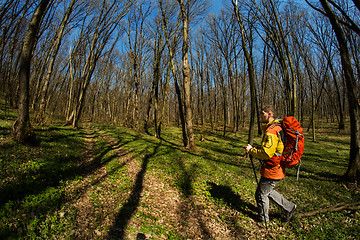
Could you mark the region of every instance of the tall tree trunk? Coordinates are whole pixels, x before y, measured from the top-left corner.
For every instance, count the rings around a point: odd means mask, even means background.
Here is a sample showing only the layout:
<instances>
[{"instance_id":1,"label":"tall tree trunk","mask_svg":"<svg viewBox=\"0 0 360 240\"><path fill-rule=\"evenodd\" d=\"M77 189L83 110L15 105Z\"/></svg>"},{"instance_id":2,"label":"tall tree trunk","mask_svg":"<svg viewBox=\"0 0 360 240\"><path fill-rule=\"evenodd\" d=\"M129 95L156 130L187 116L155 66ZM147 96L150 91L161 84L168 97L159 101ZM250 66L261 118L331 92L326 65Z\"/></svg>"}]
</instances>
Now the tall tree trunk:
<instances>
[{"instance_id":1,"label":"tall tree trunk","mask_svg":"<svg viewBox=\"0 0 360 240\"><path fill-rule=\"evenodd\" d=\"M159 138L161 138L161 131L162 125L165 120L165 111L167 103L168 95L168 88L170 80L171 66L172 65L169 65L167 71L166 77L166 81L163 88L163 96L162 107L161 114L160 118L159 123L156 130L158 139Z\"/></svg>"},{"instance_id":2,"label":"tall tree trunk","mask_svg":"<svg viewBox=\"0 0 360 240\"><path fill-rule=\"evenodd\" d=\"M223 75L221 74L221 70L220 63L219 63L218 67L219 69L218 73L219 71L220 84L223 96L223 136L227 135L226 134L227 120L228 122L227 115L227 104L228 106L227 99L227 94L225 82Z\"/></svg>"},{"instance_id":3,"label":"tall tree trunk","mask_svg":"<svg viewBox=\"0 0 360 240\"><path fill-rule=\"evenodd\" d=\"M160 38L155 40L157 41L156 42L154 48L154 61L153 76L153 80L151 92L150 91L149 97L148 104L144 126L145 131L149 134L148 130L150 119L150 112L152 104L152 100L154 96L155 98L154 106L155 110L154 116L155 118L155 136L159 138L158 133L157 135L158 121L157 117L158 101L159 85L161 74L160 68L162 55L165 45L163 44L163 40L161 35Z\"/></svg>"},{"instance_id":4,"label":"tall tree trunk","mask_svg":"<svg viewBox=\"0 0 360 240\"><path fill-rule=\"evenodd\" d=\"M360 145L360 101L357 90L357 84L354 75L352 67L351 60L344 32L332 8L327 0L320 0L321 4L323 7L329 19L338 41L340 51L341 61L345 79L347 91L349 109L350 119L351 134L350 149L350 155L348 168L345 177L353 180L360 179L360 151L359 153Z\"/></svg>"},{"instance_id":5,"label":"tall tree trunk","mask_svg":"<svg viewBox=\"0 0 360 240\"><path fill-rule=\"evenodd\" d=\"M250 87L251 103L251 111L250 122L248 138L248 143L251 144L253 143L254 135L255 118L256 110L256 104L257 106L256 99L255 78L255 73L253 64L252 57L246 44L245 30L244 27L243 22L238 10L237 1L236 2L232 1L234 9L234 10L238 23L240 27L242 40L242 46L247 63L248 68L249 82Z\"/></svg>"},{"instance_id":6,"label":"tall tree trunk","mask_svg":"<svg viewBox=\"0 0 360 240\"><path fill-rule=\"evenodd\" d=\"M34 136L34 134L31 129L30 119L29 114L29 91L30 73L31 61L33 54L33 50L35 47L37 40L37 35L39 31L42 21L46 13L47 7L50 1L51 0L42 0L36 9L31 19L28 30L26 34L21 53L20 57L19 70L19 84L20 90L19 109L18 111L19 115L14 125L13 136L16 141L24 143L28 142L32 140Z\"/></svg>"},{"instance_id":7,"label":"tall tree trunk","mask_svg":"<svg viewBox=\"0 0 360 240\"><path fill-rule=\"evenodd\" d=\"M133 100L134 106L132 118L132 122L134 123L134 127L138 132L139 122L139 96L140 84L139 69L137 61L137 57L135 57L133 66L134 76L134 96Z\"/></svg>"},{"instance_id":8,"label":"tall tree trunk","mask_svg":"<svg viewBox=\"0 0 360 240\"><path fill-rule=\"evenodd\" d=\"M151 109L153 102L153 100L155 92L155 88L159 87L157 85L158 83L156 82L157 80L155 76L155 71L157 71L158 70L154 69L153 79L152 83L152 87L150 93L149 92L148 103L147 108L145 121L144 124L144 131L148 134L150 135L150 133L148 129L149 127L151 113ZM156 65L155 63L155 67L156 69ZM157 61L156 59L155 61Z\"/></svg>"},{"instance_id":9,"label":"tall tree trunk","mask_svg":"<svg viewBox=\"0 0 360 240\"><path fill-rule=\"evenodd\" d=\"M186 123L184 111L182 96L180 87L178 83L177 77L175 75L175 67L173 67L173 72L175 83L175 89L178 101L179 111L179 115L182 128L183 141L184 147L188 147L188 140L187 142L188 137L187 136L188 134L186 130ZM171 60L173 66L173 60Z\"/></svg>"},{"instance_id":10,"label":"tall tree trunk","mask_svg":"<svg viewBox=\"0 0 360 240\"><path fill-rule=\"evenodd\" d=\"M189 51L189 45L188 41L189 35L189 12L188 14L183 0L178 0L180 5L181 13L183 24L183 46L182 51L183 71L184 93L185 118L186 123L187 141L187 148L194 151L196 147L195 144L194 136L192 119L191 98L191 85L190 70L188 53Z\"/></svg>"},{"instance_id":11,"label":"tall tree trunk","mask_svg":"<svg viewBox=\"0 0 360 240\"><path fill-rule=\"evenodd\" d=\"M237 130L236 127L236 107L237 97L235 85L234 80L235 82L233 75L233 71L230 62L228 58L226 58L227 69L229 82L231 91L232 103L233 103L232 105L233 111L232 109L233 115L233 132L237 133L236 132ZM230 116L229 119L230 121Z\"/></svg>"},{"instance_id":12,"label":"tall tree trunk","mask_svg":"<svg viewBox=\"0 0 360 240\"><path fill-rule=\"evenodd\" d=\"M205 71L206 70L202 69L200 85L200 107L201 107L200 111L201 121L202 131L206 130L205 129L205 111L204 94L204 79L206 75Z\"/></svg>"},{"instance_id":13,"label":"tall tree trunk","mask_svg":"<svg viewBox=\"0 0 360 240\"><path fill-rule=\"evenodd\" d=\"M328 58L329 64L330 69L333 77L336 91L337 94L336 95L338 103L339 111L339 130L344 130L345 128L344 115L343 111L344 112L341 100L341 96L338 84L338 81L336 77L335 71L333 65L333 64L330 58Z\"/></svg>"},{"instance_id":14,"label":"tall tree trunk","mask_svg":"<svg viewBox=\"0 0 360 240\"><path fill-rule=\"evenodd\" d=\"M72 120L71 113L73 98L74 79L73 64L72 50L70 46L69 53L69 69L70 79L69 94L67 106L66 111L66 123L70 123Z\"/></svg>"},{"instance_id":15,"label":"tall tree trunk","mask_svg":"<svg viewBox=\"0 0 360 240\"><path fill-rule=\"evenodd\" d=\"M223 136L227 135L226 134L227 120L227 93L226 89L227 90L225 82L224 75L222 72L222 66L221 59L217 58L216 57L215 61L217 69L217 74L216 78L220 79L219 80L220 89L222 93L222 105L223 123ZM216 85L215 84L215 89L218 89Z\"/></svg>"},{"instance_id":16,"label":"tall tree trunk","mask_svg":"<svg viewBox=\"0 0 360 240\"><path fill-rule=\"evenodd\" d=\"M316 132L315 121L315 109L316 111L315 103L315 99L313 85L312 77L309 72L308 76L309 76L310 85L311 99L311 118L312 134L313 142L317 141L316 140L316 135L315 130Z\"/></svg>"},{"instance_id":17,"label":"tall tree trunk","mask_svg":"<svg viewBox=\"0 0 360 240\"><path fill-rule=\"evenodd\" d=\"M164 30L165 34L166 43L168 48L170 60L170 64L172 72L174 78L176 95L177 95L179 111L179 115L181 123L182 128L183 142L184 147L188 146L186 127L184 112L180 87L178 83L174 61L174 51L176 44L177 46L178 39L175 33L175 38L173 42L174 46L172 47L170 43L170 34L168 33L167 22L168 24L167 19L163 8L162 1L160 0L159 2L162 15L163 25Z\"/></svg>"},{"instance_id":18,"label":"tall tree trunk","mask_svg":"<svg viewBox=\"0 0 360 240\"><path fill-rule=\"evenodd\" d=\"M207 98L209 113L209 118L212 132L214 130L213 111L212 112L213 107L211 99L210 82L210 77L208 73L206 75L206 80L207 90L208 94L207 92Z\"/></svg>"},{"instance_id":19,"label":"tall tree trunk","mask_svg":"<svg viewBox=\"0 0 360 240\"><path fill-rule=\"evenodd\" d=\"M158 72L156 78L155 98L154 105L154 121L155 133L155 137L159 138L157 130L158 128L158 118L159 114L158 112L159 104L158 106L159 100L159 91L160 73L160 69L158 69Z\"/></svg>"}]
</instances>

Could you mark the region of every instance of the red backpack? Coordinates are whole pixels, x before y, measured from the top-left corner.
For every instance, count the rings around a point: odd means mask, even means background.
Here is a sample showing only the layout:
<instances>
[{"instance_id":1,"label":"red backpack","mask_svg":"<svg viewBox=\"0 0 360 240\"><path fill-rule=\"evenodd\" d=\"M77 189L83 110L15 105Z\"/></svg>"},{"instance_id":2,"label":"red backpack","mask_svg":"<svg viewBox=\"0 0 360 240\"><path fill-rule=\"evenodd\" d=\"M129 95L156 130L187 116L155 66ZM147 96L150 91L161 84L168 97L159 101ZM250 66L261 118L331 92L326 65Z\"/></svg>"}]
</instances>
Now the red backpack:
<instances>
[{"instance_id":1,"label":"red backpack","mask_svg":"<svg viewBox=\"0 0 360 240\"><path fill-rule=\"evenodd\" d=\"M301 164L301 158L303 154L304 148L304 139L303 130L299 122L293 116L289 116L284 118L281 125L285 136L285 143L284 141L285 146L283 152L280 157L280 164L285 167L292 168L290 167L295 167Z\"/></svg>"},{"instance_id":2,"label":"red backpack","mask_svg":"<svg viewBox=\"0 0 360 240\"><path fill-rule=\"evenodd\" d=\"M283 134L280 132L282 140L284 144L284 149L282 153L275 155L265 162L269 165L274 166L280 164L281 166L289 168L298 167L297 172L297 180L299 177L299 173L301 162L301 158L303 154L304 148L304 139L303 130L299 122L292 116L288 116L290 117L285 117L279 125L282 129Z\"/></svg>"}]
</instances>

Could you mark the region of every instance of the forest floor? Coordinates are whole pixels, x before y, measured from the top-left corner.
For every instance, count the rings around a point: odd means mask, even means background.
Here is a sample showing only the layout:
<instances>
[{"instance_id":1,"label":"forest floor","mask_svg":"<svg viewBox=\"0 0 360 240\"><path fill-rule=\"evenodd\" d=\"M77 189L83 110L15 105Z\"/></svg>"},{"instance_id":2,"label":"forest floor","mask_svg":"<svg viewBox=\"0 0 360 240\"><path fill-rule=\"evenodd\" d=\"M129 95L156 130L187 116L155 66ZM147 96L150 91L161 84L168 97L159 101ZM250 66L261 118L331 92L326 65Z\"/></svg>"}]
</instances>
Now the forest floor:
<instances>
[{"instance_id":1,"label":"forest floor","mask_svg":"<svg viewBox=\"0 0 360 240\"><path fill-rule=\"evenodd\" d=\"M288 169L286 178L278 183L277 190L299 206L295 216L289 223L285 222L285 213L271 202L270 223L266 226L255 221L256 213L254 195L256 184L250 160L245 158L246 130L236 134L230 133L225 137L215 131L196 131L197 151L191 152L181 146L181 131L175 127L168 127L163 130L163 139L159 140L151 135L117 127L86 124L80 129L58 126L36 127L35 131L40 141L39 146L23 146L12 141L10 137L10 126L1 121L0 136L0 239L7 239L281 239L357 239L360 234L359 217L360 188L356 183L342 181L341 175L346 171L349 148L349 138L346 133L338 134L331 126L318 131L317 141L311 141L308 134L300 175L300 181L296 181L296 170ZM257 170L261 164L254 162Z\"/></svg>"},{"instance_id":2,"label":"forest floor","mask_svg":"<svg viewBox=\"0 0 360 240\"><path fill-rule=\"evenodd\" d=\"M132 184L132 191L121 194L122 199L126 201L121 204L122 208L117 211L112 211L119 202L110 197L104 202L101 211L113 213L106 217L106 221L101 221L102 229L106 229L111 225L110 232L105 232L96 231L97 235L107 235L107 239L143 239L167 239L172 236L176 238L189 239L233 239L245 237L249 239L254 239L265 235L265 229L263 224L258 224L254 221L255 213L252 205L252 211L248 210L251 218L248 224L252 225L249 232L246 235L238 229L230 230L225 221L221 220L223 216L231 217L234 225L236 225L237 217L237 212L226 209L220 209L216 204L208 205L204 200L190 193L183 193L177 188L168 183L166 173L154 171L150 173L146 173L147 164L152 154L145 155L142 165L131 156L131 154L126 154L117 140L105 134L101 131L95 130L109 145L114 152L113 157L117 159L123 168L127 169L125 175ZM99 187L89 190L75 203L75 207L79 209L78 216L84 223L80 225L84 228L78 228L79 237L84 238L83 233L87 233L87 227L94 219L93 212L96 210L88 207L91 205L87 196L93 195L94 191L99 191ZM102 167L86 178L91 179L102 179L102 185L112 185L106 177L106 167ZM88 149L93 149L94 140L94 134L92 134L86 139L89 144ZM136 214L144 214L146 221L137 221ZM221 186L214 185L213 188L220 188L217 194L220 199L222 197ZM112 187L108 187L109 192L107 194L102 188L101 193L105 195L111 195ZM162 228L164 227L172 230L159 230L151 230L151 228ZM144 223L151 232L142 230ZM91 152L88 157L89 161L95 158ZM224 189L224 195L229 194L230 189ZM83 184L89 181L84 179ZM238 197L233 192L234 198ZM92 238L93 236L84 236Z\"/></svg>"}]
</instances>

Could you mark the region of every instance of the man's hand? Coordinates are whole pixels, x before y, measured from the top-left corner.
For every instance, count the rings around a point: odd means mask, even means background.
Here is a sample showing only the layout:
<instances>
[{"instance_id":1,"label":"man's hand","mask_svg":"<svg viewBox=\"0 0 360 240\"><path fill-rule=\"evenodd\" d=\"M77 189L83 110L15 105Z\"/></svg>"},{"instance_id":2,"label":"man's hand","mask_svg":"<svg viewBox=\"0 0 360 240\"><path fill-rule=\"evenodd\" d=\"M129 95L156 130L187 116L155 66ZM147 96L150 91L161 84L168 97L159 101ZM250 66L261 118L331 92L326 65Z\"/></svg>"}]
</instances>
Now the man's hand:
<instances>
[{"instance_id":1,"label":"man's hand","mask_svg":"<svg viewBox=\"0 0 360 240\"><path fill-rule=\"evenodd\" d=\"M250 149L254 148L251 146L253 145L248 144L246 147L246 153L249 153Z\"/></svg>"}]
</instances>

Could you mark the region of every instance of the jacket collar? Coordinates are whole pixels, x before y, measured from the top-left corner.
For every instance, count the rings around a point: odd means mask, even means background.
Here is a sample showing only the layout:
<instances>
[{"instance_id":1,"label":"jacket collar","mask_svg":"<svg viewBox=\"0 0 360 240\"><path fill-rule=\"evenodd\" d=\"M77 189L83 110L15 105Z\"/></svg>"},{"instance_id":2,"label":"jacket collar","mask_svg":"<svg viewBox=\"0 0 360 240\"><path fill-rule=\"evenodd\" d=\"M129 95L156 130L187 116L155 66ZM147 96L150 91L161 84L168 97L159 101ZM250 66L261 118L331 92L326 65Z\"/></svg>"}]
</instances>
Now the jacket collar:
<instances>
[{"instance_id":1,"label":"jacket collar","mask_svg":"<svg viewBox=\"0 0 360 240\"><path fill-rule=\"evenodd\" d=\"M276 119L267 123L262 126L263 131L264 131L270 126L274 124L281 124L282 119L278 119L280 118Z\"/></svg>"}]
</instances>

